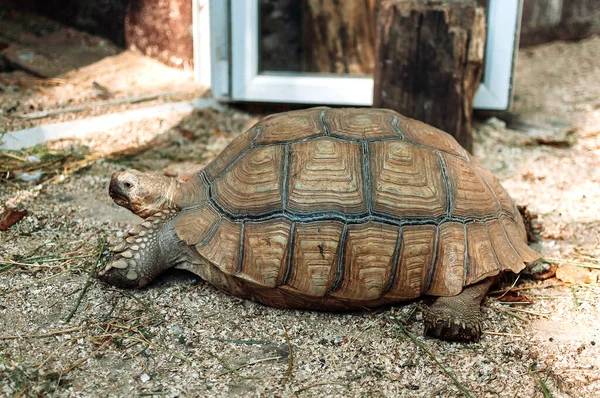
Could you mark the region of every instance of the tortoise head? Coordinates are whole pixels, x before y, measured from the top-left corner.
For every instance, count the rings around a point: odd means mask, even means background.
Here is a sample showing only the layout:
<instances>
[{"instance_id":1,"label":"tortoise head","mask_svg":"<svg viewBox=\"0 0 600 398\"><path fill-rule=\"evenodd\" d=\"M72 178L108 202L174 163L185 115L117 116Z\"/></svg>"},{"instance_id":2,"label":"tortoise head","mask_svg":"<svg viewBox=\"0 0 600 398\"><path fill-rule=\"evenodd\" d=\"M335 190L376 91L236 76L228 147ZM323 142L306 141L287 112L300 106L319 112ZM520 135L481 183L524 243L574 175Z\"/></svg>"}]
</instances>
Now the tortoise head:
<instances>
[{"instance_id":1,"label":"tortoise head","mask_svg":"<svg viewBox=\"0 0 600 398\"><path fill-rule=\"evenodd\" d=\"M159 174L147 173L143 173L136 170L128 170L123 172L117 172L112 175L109 187L109 194L116 204L128 209L137 215L143 218L147 218L162 209L173 208L173 196L179 185L176 179Z\"/></svg>"}]
</instances>

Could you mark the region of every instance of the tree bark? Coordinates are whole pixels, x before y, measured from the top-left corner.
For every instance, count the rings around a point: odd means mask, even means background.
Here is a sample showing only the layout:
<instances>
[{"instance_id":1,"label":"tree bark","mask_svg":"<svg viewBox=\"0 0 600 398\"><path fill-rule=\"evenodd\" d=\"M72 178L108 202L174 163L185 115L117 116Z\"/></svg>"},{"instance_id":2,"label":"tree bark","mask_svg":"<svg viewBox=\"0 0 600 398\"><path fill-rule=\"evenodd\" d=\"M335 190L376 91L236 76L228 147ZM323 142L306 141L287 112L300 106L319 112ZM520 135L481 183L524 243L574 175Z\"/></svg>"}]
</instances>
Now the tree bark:
<instances>
[{"instance_id":1,"label":"tree bark","mask_svg":"<svg viewBox=\"0 0 600 398\"><path fill-rule=\"evenodd\" d=\"M343 0L305 0L303 18L303 68L305 72L337 73L365 75L371 75L373 71L375 35L375 18L376 0Z\"/></svg>"},{"instance_id":2,"label":"tree bark","mask_svg":"<svg viewBox=\"0 0 600 398\"><path fill-rule=\"evenodd\" d=\"M441 129L454 136L463 147L472 152L471 124L474 96L482 76L485 39L485 13L483 8L478 6L475 0L382 0L377 18L376 57L374 75L374 106L392 109Z\"/></svg>"}]
</instances>

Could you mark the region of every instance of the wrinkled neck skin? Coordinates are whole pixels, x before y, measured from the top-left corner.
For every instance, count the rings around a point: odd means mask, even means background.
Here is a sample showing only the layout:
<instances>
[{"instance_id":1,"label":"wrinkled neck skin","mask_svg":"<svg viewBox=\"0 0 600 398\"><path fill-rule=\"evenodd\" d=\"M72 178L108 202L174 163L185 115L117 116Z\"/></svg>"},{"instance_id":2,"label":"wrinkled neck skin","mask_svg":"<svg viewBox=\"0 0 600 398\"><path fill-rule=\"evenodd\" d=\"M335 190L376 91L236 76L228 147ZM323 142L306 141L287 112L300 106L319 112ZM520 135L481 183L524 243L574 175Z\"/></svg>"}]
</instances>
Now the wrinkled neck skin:
<instances>
[{"instance_id":1,"label":"wrinkled neck skin","mask_svg":"<svg viewBox=\"0 0 600 398\"><path fill-rule=\"evenodd\" d=\"M154 189L155 192L160 192L161 194L157 196L154 202L139 210L136 214L143 218L150 216L163 209L174 209L177 207L174 203L174 196L175 192L180 185L175 178L163 176L157 176Z\"/></svg>"}]
</instances>

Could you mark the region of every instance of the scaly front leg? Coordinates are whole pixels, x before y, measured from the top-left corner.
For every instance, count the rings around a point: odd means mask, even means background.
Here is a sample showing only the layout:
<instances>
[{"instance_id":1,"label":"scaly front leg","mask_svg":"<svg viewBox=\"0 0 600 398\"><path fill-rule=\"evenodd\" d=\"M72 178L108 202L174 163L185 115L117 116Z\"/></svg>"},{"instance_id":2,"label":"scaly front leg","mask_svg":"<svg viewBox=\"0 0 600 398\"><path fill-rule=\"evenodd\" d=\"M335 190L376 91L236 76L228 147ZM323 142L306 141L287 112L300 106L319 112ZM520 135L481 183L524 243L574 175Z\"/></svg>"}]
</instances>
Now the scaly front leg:
<instances>
[{"instance_id":1,"label":"scaly front leg","mask_svg":"<svg viewBox=\"0 0 600 398\"><path fill-rule=\"evenodd\" d=\"M124 288L141 287L146 285L165 270L172 267L185 260L181 255L186 252L187 245L178 238L174 229L174 220L177 210L162 210L147 218L142 224L138 225L126 234L120 242L110 248L110 253L104 260L104 267L98 272L98 278L104 282L115 286Z\"/></svg>"}]
</instances>

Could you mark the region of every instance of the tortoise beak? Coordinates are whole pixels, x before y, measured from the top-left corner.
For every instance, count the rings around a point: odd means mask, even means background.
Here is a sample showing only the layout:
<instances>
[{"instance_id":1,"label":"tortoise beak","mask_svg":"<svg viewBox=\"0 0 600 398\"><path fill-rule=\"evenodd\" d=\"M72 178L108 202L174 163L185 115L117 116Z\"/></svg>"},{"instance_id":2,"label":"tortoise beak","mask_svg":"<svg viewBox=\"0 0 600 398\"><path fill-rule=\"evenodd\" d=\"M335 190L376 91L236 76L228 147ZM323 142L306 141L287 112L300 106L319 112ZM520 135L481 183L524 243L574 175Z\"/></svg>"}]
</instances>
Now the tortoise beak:
<instances>
[{"instance_id":1,"label":"tortoise beak","mask_svg":"<svg viewBox=\"0 0 600 398\"><path fill-rule=\"evenodd\" d=\"M109 186L109 195L117 204L122 206L131 203L121 183L118 178L119 173L115 173L111 176L111 180Z\"/></svg>"}]
</instances>

